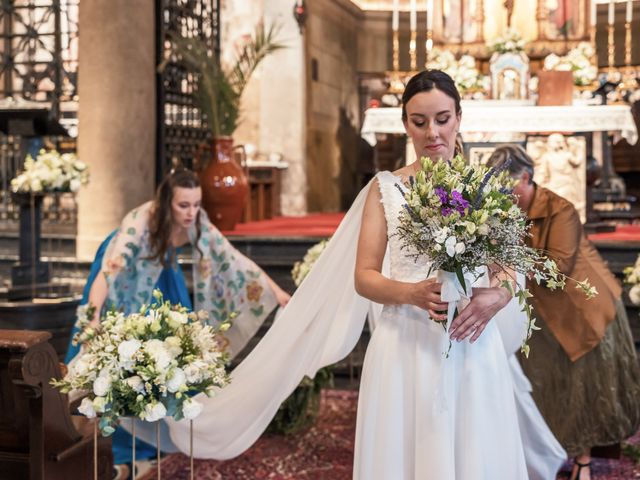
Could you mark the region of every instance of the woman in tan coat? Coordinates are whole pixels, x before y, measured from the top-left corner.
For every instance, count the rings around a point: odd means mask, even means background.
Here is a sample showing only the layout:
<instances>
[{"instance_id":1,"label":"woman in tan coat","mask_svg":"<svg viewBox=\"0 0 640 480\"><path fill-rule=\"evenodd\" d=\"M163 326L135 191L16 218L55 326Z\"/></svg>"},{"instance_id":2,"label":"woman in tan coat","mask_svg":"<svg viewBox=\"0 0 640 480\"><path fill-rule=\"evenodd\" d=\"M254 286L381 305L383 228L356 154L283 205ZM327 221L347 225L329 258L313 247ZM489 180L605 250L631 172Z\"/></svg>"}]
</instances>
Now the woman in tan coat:
<instances>
[{"instance_id":1,"label":"woman in tan coat","mask_svg":"<svg viewBox=\"0 0 640 480\"><path fill-rule=\"evenodd\" d=\"M534 400L551 429L568 453L575 458L571 479L581 480L590 479L590 451L593 446L614 444L634 434L640 425L640 371L626 313L621 298L622 289L594 247L586 238L577 211L570 202L533 182L533 162L521 147L505 146L497 149L489 159L489 165L499 165L507 162L511 176L520 180L513 191L518 197L518 204L531 222L531 236L527 242L532 247L543 250L556 262L560 271L577 280L587 279L599 292L595 298L587 300L582 292L568 284L565 290L552 291L532 281L526 283L533 296L531 302L541 327L530 340L531 353L528 359L522 359L522 367L532 384Z\"/></svg>"}]
</instances>

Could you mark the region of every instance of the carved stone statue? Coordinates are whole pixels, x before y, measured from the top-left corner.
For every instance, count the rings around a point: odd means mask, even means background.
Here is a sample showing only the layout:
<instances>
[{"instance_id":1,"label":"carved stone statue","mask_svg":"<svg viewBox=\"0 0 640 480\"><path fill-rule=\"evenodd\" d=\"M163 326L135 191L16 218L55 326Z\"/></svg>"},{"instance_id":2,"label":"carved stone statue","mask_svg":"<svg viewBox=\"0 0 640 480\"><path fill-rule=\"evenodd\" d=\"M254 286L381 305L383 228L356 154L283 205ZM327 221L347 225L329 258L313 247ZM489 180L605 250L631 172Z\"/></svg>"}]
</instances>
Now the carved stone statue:
<instances>
[{"instance_id":1,"label":"carved stone statue","mask_svg":"<svg viewBox=\"0 0 640 480\"><path fill-rule=\"evenodd\" d=\"M580 214L582 221L586 221L586 143L584 137L566 137L558 133L553 133L545 140L540 139L528 142L527 150L534 162L535 168L534 181L572 202Z\"/></svg>"}]
</instances>

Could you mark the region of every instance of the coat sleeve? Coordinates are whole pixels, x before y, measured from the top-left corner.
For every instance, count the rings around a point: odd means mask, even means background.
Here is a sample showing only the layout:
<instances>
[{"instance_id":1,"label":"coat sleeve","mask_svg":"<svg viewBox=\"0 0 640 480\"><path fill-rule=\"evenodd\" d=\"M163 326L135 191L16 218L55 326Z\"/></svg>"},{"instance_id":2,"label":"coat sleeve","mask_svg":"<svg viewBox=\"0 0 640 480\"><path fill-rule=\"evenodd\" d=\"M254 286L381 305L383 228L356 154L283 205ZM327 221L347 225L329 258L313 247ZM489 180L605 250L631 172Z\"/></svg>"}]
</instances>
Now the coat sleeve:
<instances>
[{"instance_id":1,"label":"coat sleeve","mask_svg":"<svg viewBox=\"0 0 640 480\"><path fill-rule=\"evenodd\" d=\"M575 264L582 234L582 226L576 209L569 205L567 205L552 216L546 243L543 248L552 259L556 261L559 271L566 275L570 275L573 271Z\"/></svg>"}]
</instances>

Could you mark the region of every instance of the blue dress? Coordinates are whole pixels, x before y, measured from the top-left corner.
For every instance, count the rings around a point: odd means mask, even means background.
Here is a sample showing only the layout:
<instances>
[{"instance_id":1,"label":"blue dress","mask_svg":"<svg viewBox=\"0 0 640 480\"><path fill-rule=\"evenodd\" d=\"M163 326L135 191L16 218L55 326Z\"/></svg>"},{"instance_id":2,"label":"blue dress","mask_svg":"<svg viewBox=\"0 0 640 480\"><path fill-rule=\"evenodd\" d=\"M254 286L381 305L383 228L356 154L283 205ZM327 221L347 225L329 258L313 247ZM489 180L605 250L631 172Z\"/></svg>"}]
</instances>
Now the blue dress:
<instances>
[{"instance_id":1,"label":"blue dress","mask_svg":"<svg viewBox=\"0 0 640 480\"><path fill-rule=\"evenodd\" d=\"M176 262L175 266L167 267L163 269L156 283L155 287L163 293L164 299L174 304L180 304L192 311L192 303L181 268ZM112 446L115 464L132 463L132 436L121 427L117 427L112 437ZM109 243L117 231L113 231L101 244L94 258L80 304L85 305L88 301L89 293L95 279L101 270L103 257ZM140 440L136 440L136 460L153 458L157 455L156 448ZM65 360L66 365L79 353L79 346L74 346L70 342ZM78 328L73 328L72 339Z\"/></svg>"}]
</instances>

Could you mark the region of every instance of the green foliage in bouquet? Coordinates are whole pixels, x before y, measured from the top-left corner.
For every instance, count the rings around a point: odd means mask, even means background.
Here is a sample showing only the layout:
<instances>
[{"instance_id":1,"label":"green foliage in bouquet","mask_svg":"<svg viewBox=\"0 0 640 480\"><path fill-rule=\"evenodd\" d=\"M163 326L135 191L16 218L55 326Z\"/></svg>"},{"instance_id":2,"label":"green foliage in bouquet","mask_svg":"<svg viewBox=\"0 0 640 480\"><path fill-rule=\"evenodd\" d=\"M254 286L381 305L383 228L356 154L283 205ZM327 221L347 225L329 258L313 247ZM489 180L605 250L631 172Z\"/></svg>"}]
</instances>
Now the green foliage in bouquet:
<instances>
[{"instance_id":1,"label":"green foliage in bouquet","mask_svg":"<svg viewBox=\"0 0 640 480\"><path fill-rule=\"evenodd\" d=\"M99 427L103 435L107 436L113 433L118 419L124 416L134 416L146 421L157 421L168 416L176 420L196 418L203 406L191 397L195 393L204 393L209 395L228 384L229 378L225 368L229 356L224 351L220 333L229 328L229 322L224 322L215 328L207 324L207 312L188 312L186 308L163 301L162 292L154 290L155 303L143 306L139 312L127 315L112 310L106 314L98 328L88 327L95 310L90 306L79 310L78 326L82 329L74 338L74 342L83 344L83 348L70 364L68 372L62 380L53 379L50 383L65 393L76 391L86 394L79 408L80 413L90 418L100 416Z\"/></svg>"},{"instance_id":2,"label":"green foliage in bouquet","mask_svg":"<svg viewBox=\"0 0 640 480\"><path fill-rule=\"evenodd\" d=\"M305 376L299 385L286 400L282 403L268 428L268 432L287 435L293 434L312 425L316 418L319 410L321 390L333 385L333 373L330 367L319 369L313 379ZM292 272L292 277L296 286L301 284L326 246L328 240L323 240L309 249L302 260L295 263Z\"/></svg>"},{"instance_id":3,"label":"green foliage in bouquet","mask_svg":"<svg viewBox=\"0 0 640 480\"><path fill-rule=\"evenodd\" d=\"M228 68L224 68L212 48L200 38L186 38L178 36L171 38L173 46L173 54L178 56L186 67L198 75L198 86L196 94L198 105L204 113L213 137L232 135L239 123L241 96L251 76L261 62L270 54L285 47L277 39L280 28L276 25L266 27L259 23L249 41L240 49L232 66ZM158 68L163 70L170 59L169 56Z\"/></svg>"}]
</instances>

